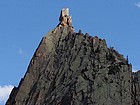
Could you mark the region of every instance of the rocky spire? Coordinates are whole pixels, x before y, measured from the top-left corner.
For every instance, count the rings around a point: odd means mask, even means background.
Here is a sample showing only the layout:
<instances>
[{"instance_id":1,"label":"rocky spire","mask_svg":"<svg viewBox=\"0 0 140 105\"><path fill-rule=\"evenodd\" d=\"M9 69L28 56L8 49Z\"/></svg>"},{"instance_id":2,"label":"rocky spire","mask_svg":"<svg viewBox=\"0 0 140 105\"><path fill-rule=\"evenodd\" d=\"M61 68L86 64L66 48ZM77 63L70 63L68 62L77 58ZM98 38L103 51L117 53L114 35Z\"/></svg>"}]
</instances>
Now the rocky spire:
<instances>
[{"instance_id":1,"label":"rocky spire","mask_svg":"<svg viewBox=\"0 0 140 105\"><path fill-rule=\"evenodd\" d=\"M60 23L56 28L50 31L47 35L43 37L41 42L40 42L39 46L35 52L33 57L30 62L29 66L25 75L19 84L19 86L13 89L9 98L6 105L140 105L139 93L139 88L140 74L135 74L133 78L133 87L131 80L132 68L130 63L129 65L127 60L120 54L112 48L108 48L105 40L98 38L97 36L93 37L86 33L85 35L80 31L76 33L72 31L72 20L69 14L69 9L62 9L61 14L59 19ZM133 92L133 97L131 93L131 92Z\"/></svg>"},{"instance_id":2,"label":"rocky spire","mask_svg":"<svg viewBox=\"0 0 140 105\"><path fill-rule=\"evenodd\" d=\"M60 25L64 26L68 26L72 28L73 30L72 22L72 18L73 17L69 16L69 9L67 8L63 8L61 11L59 19L60 23L57 25L62 26Z\"/></svg>"}]
</instances>

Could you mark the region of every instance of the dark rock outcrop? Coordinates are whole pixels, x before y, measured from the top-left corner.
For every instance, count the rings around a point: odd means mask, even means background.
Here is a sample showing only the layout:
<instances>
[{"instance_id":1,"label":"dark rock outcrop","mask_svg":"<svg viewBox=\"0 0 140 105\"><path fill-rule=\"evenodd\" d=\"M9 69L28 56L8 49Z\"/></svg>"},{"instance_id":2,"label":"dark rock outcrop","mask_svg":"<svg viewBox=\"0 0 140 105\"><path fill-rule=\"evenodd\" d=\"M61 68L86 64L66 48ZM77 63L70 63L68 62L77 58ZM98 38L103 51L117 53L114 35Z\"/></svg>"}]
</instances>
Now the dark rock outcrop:
<instances>
[{"instance_id":1,"label":"dark rock outcrop","mask_svg":"<svg viewBox=\"0 0 140 105\"><path fill-rule=\"evenodd\" d=\"M132 105L140 105L140 71L133 73L132 76Z\"/></svg>"},{"instance_id":2,"label":"dark rock outcrop","mask_svg":"<svg viewBox=\"0 0 140 105\"><path fill-rule=\"evenodd\" d=\"M133 86L131 85L131 81L132 67L124 57L112 48L108 48L105 41L97 37L98 36L93 37L86 33L85 35L80 31L76 34L73 30L72 24L70 24L66 21L62 22L64 20L60 16L60 24L56 28L51 31L45 36L43 38L33 57L30 62L28 69L24 77L17 88L14 88L6 104L7 105L131 105L133 102L131 98L139 100L136 96L131 94L131 88L133 91L133 93L137 93L135 88L139 88L139 84L135 85L140 79L133 79ZM64 15L65 17L69 17L69 15ZM132 104L135 105L140 105L138 104Z\"/></svg>"}]
</instances>

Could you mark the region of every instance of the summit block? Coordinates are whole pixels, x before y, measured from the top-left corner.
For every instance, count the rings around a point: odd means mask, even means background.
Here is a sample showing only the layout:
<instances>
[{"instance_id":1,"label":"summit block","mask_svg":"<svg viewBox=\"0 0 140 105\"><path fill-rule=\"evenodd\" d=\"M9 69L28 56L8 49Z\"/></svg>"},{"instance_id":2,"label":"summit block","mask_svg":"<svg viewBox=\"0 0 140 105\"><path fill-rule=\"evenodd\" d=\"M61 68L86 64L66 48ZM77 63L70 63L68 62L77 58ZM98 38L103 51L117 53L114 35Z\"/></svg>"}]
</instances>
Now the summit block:
<instances>
[{"instance_id":1,"label":"summit block","mask_svg":"<svg viewBox=\"0 0 140 105\"><path fill-rule=\"evenodd\" d=\"M61 25L68 26L72 27L72 18L73 17L69 16L69 9L67 8L63 8L61 11L60 17L59 20Z\"/></svg>"}]
</instances>

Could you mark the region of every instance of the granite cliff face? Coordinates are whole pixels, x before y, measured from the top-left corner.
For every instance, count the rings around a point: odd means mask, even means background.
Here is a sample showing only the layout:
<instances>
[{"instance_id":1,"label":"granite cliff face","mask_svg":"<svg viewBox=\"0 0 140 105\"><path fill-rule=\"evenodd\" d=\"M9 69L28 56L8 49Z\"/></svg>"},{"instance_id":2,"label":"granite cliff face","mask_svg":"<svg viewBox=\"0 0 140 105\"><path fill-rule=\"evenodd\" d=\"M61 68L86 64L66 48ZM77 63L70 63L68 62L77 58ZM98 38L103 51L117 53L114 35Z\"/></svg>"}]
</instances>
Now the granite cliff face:
<instances>
[{"instance_id":1,"label":"granite cliff face","mask_svg":"<svg viewBox=\"0 0 140 105\"><path fill-rule=\"evenodd\" d=\"M12 91L10 96L6 104L7 105L133 105L139 105L139 97L137 97L139 94L139 84L140 78L136 77L140 74L134 74L132 77L132 69L131 64L128 64L128 60L126 59L120 54L112 48L108 48L106 42L96 36L94 37L90 36L87 32L85 35L80 31L76 33L72 26L72 20L68 13L68 9L63 9L60 16L59 21L60 19L60 24L56 28L51 31L45 36L43 38L33 57L30 62L28 69L24 77L21 81L18 87L15 87ZM133 89L133 93L131 92Z\"/></svg>"}]
</instances>

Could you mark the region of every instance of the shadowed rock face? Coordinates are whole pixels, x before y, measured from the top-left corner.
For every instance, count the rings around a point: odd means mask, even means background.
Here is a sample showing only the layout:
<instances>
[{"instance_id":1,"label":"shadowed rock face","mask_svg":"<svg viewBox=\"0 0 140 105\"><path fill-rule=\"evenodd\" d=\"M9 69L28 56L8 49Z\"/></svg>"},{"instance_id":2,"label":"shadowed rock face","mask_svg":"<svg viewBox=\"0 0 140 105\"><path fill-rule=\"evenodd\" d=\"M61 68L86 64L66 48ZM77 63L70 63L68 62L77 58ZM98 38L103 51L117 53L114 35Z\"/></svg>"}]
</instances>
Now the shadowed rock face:
<instances>
[{"instance_id":1,"label":"shadowed rock face","mask_svg":"<svg viewBox=\"0 0 140 105\"><path fill-rule=\"evenodd\" d=\"M112 48L108 48L105 41L97 37L98 36L93 37L87 34L80 33L82 32L75 33L71 27L72 26L59 25L45 36L43 38L33 57L30 62L28 69L24 77L17 88L15 87L11 93L6 105L132 105L131 94L131 78L132 70L131 66L125 58L120 54Z\"/></svg>"},{"instance_id":2,"label":"shadowed rock face","mask_svg":"<svg viewBox=\"0 0 140 105\"><path fill-rule=\"evenodd\" d=\"M132 76L132 105L140 105L140 71L133 73Z\"/></svg>"}]
</instances>

